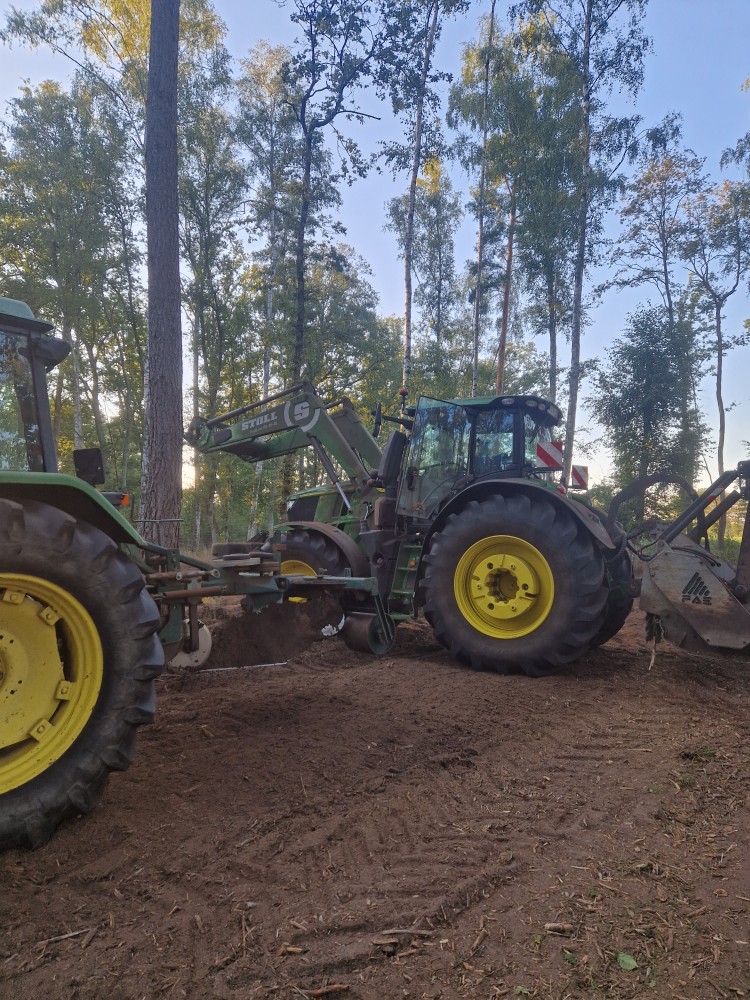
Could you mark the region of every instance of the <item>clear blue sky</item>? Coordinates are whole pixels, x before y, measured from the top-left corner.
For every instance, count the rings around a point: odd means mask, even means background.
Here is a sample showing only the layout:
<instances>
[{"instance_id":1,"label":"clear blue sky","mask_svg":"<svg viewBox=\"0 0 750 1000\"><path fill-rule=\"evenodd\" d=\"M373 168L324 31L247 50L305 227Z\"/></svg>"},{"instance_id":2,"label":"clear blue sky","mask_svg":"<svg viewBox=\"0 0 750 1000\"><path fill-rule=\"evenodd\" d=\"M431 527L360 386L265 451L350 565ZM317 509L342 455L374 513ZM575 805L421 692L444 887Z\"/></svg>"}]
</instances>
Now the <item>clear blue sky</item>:
<instances>
[{"instance_id":1,"label":"clear blue sky","mask_svg":"<svg viewBox=\"0 0 750 1000\"><path fill-rule=\"evenodd\" d=\"M683 117L685 143L707 159L706 168L718 179L721 152L750 130L750 94L740 89L750 74L750 0L650 0L645 26L655 45L647 61L645 83L635 107L648 124L657 122L669 111L679 111ZM385 201L404 190L405 179L373 174L344 191L342 219L348 231L348 240L370 264L383 313L400 314L403 300L403 273L392 235L382 232ZM261 38L273 43L290 43L295 35L286 10L272 0L214 0L217 9L227 26L227 43L233 56L240 57ZM750 435L750 347L735 351L727 366L725 401L738 404L728 415L727 458L730 463L749 456L750 449L740 446ZM45 77L65 78L70 69L63 59L16 50L0 50L0 101L13 96L25 77L34 83ZM611 292L594 314L584 339L584 356L602 355L609 341L621 333L626 315L639 302L639 295ZM489 9L489 1L472 3L469 12L446 30L437 56L442 67L457 73L463 45L473 38L479 17ZM750 316L750 303L746 289L736 294L727 312L727 333L740 333L743 319ZM384 107L382 124L371 123L360 130L363 145L369 149L393 126ZM460 232L455 254L459 263L473 254L473 234L469 225ZM711 384L707 382L703 391L704 408L712 423L715 409ZM606 470L606 459L590 461L593 473ZM17 0L16 7L34 7L32 0ZM501 17L505 6L502 1L496 6ZM464 181L458 172L454 178L457 185Z\"/></svg>"}]
</instances>

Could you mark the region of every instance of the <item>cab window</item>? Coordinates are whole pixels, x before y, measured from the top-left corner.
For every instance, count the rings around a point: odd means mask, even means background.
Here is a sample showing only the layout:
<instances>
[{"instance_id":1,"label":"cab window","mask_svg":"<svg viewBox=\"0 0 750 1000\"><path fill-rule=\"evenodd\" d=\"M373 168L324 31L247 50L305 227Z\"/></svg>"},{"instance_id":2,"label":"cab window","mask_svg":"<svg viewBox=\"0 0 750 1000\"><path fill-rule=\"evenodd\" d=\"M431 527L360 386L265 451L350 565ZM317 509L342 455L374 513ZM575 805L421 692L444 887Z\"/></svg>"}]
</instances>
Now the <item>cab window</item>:
<instances>
[{"instance_id":1,"label":"cab window","mask_svg":"<svg viewBox=\"0 0 750 1000\"><path fill-rule=\"evenodd\" d=\"M44 471L44 467L32 372L25 347L25 339L0 332L0 470L5 471Z\"/></svg>"},{"instance_id":2,"label":"cab window","mask_svg":"<svg viewBox=\"0 0 750 1000\"><path fill-rule=\"evenodd\" d=\"M501 471L506 471L514 467L514 431L515 411L495 409L480 412L476 417L474 475L482 476Z\"/></svg>"},{"instance_id":3,"label":"cab window","mask_svg":"<svg viewBox=\"0 0 750 1000\"><path fill-rule=\"evenodd\" d=\"M421 397L416 409L406 470L399 498L399 510L404 513L426 516L438 508L440 503L451 491L456 480L466 475L468 467L468 454L470 427L466 412L461 406L444 401Z\"/></svg>"}]
</instances>

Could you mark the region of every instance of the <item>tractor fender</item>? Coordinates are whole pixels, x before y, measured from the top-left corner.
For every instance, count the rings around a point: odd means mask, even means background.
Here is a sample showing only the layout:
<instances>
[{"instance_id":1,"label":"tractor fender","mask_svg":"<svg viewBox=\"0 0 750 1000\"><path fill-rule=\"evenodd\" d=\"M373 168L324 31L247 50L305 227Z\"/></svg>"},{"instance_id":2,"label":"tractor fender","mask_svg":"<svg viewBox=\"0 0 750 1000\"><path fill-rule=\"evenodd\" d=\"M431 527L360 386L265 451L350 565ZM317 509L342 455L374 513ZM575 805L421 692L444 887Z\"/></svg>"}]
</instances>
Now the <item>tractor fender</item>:
<instances>
[{"instance_id":1,"label":"tractor fender","mask_svg":"<svg viewBox=\"0 0 750 1000\"><path fill-rule=\"evenodd\" d=\"M601 519L593 509L578 501L574 500L543 483L525 479L483 479L468 486L450 500L440 511L431 525L426 535L422 551L426 553L431 536L442 527L450 515L472 501L480 501L492 495L511 496L521 494L541 496L552 505L566 510L583 525L599 545L605 550L614 550L616 546Z\"/></svg>"},{"instance_id":2,"label":"tractor fender","mask_svg":"<svg viewBox=\"0 0 750 1000\"><path fill-rule=\"evenodd\" d=\"M79 520L92 525L108 536L117 544L129 544L144 548L150 547L125 517L100 493L93 487L76 477L54 473L0 473L0 497L19 502L34 500L63 511Z\"/></svg>"},{"instance_id":3,"label":"tractor fender","mask_svg":"<svg viewBox=\"0 0 750 1000\"><path fill-rule=\"evenodd\" d=\"M371 573L368 559L353 539L338 527L323 522L309 521L291 521L279 525L276 530L277 534L288 529L298 528L311 533L315 532L324 536L334 543L342 553L351 567L352 575L358 577L369 577Z\"/></svg>"}]
</instances>

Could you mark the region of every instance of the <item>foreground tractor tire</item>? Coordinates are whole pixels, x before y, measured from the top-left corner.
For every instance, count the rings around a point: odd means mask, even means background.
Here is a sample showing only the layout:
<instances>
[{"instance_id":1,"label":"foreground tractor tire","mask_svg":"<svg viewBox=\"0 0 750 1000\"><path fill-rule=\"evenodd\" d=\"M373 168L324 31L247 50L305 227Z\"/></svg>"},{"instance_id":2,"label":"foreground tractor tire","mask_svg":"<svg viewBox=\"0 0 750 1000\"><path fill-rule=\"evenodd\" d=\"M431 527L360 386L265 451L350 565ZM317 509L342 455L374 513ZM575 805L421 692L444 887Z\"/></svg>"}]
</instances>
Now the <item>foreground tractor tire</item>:
<instances>
[{"instance_id":1,"label":"foreground tractor tire","mask_svg":"<svg viewBox=\"0 0 750 1000\"><path fill-rule=\"evenodd\" d=\"M0 500L0 846L41 846L65 817L91 811L100 797L110 771L127 769L134 754L136 727L151 720L155 705L154 680L163 667L163 652L156 633L160 617L139 570L103 532L55 508L37 502Z\"/></svg>"},{"instance_id":2,"label":"foreground tractor tire","mask_svg":"<svg viewBox=\"0 0 750 1000\"><path fill-rule=\"evenodd\" d=\"M530 676L541 676L556 671L589 649L602 624L607 596L604 561L590 534L570 514L542 498L521 494L509 497L495 496L480 502L474 501L448 518L443 528L431 539L422 586L425 615L440 642L459 660L475 668L504 673L523 672Z\"/></svg>"}]
</instances>

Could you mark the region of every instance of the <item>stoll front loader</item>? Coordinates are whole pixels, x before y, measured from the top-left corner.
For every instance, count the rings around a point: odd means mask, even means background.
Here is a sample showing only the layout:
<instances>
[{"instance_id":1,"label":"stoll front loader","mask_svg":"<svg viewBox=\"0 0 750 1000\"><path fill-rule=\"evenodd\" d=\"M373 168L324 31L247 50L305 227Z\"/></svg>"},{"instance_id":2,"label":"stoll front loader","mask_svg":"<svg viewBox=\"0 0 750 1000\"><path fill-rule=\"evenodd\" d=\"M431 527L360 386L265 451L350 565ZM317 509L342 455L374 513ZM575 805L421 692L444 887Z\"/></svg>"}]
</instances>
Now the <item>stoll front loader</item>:
<instances>
[{"instance_id":1,"label":"stoll front loader","mask_svg":"<svg viewBox=\"0 0 750 1000\"><path fill-rule=\"evenodd\" d=\"M201 631L197 610L204 597L242 593L257 609L283 598L291 581L278 574L278 557L264 552L205 563L144 540L112 502L120 497L98 493L92 484L103 479L95 450L85 449L77 455L80 478L58 474L46 382L47 373L68 355L68 343L50 336L51 325L37 320L26 304L0 297L0 846L42 844L65 816L89 811L99 798L109 772L126 768L132 760L137 726L150 720L155 708L154 683L165 662L181 652L201 656ZM361 587L370 595L376 584L369 578L359 581L349 578L330 584L341 589ZM303 581L308 592L317 581Z\"/></svg>"}]
</instances>

